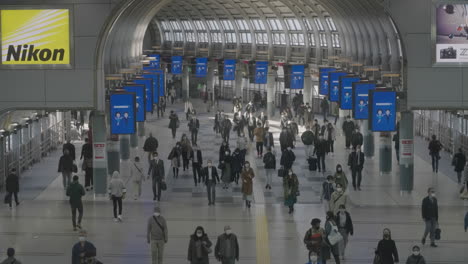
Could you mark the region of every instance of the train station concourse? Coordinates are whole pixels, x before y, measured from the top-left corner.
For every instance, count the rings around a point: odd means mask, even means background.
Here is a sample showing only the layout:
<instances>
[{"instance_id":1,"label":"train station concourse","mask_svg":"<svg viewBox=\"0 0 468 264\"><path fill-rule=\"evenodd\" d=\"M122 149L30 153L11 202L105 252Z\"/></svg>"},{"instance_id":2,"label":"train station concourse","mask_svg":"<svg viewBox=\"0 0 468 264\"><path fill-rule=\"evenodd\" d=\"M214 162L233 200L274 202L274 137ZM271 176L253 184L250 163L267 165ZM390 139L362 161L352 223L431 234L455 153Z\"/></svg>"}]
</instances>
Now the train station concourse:
<instances>
[{"instance_id":1,"label":"train station concourse","mask_svg":"<svg viewBox=\"0 0 468 264\"><path fill-rule=\"evenodd\" d=\"M0 197L0 264L130 264L212 264L327 264L468 264L468 110L468 2L447 0L40 0L0 0Z\"/></svg>"}]
</instances>

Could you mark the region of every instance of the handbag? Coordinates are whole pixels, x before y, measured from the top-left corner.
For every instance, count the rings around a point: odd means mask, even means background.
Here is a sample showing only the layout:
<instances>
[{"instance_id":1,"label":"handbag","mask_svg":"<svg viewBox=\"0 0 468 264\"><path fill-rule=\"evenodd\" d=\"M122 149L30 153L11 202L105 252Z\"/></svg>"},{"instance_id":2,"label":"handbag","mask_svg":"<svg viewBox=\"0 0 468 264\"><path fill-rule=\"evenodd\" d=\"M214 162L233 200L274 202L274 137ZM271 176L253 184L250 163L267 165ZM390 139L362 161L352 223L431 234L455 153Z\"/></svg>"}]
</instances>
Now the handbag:
<instances>
[{"instance_id":1,"label":"handbag","mask_svg":"<svg viewBox=\"0 0 468 264\"><path fill-rule=\"evenodd\" d=\"M73 164L72 168L72 172L75 173L79 172L78 171L78 168L76 164Z\"/></svg>"},{"instance_id":2,"label":"handbag","mask_svg":"<svg viewBox=\"0 0 468 264\"><path fill-rule=\"evenodd\" d=\"M379 254L377 253L376 252L373 262L373 264L382 264L381 258Z\"/></svg>"},{"instance_id":3,"label":"handbag","mask_svg":"<svg viewBox=\"0 0 468 264\"><path fill-rule=\"evenodd\" d=\"M333 247L335 245L339 242L344 239L343 238L341 234L340 234L336 225L332 224L332 229L328 235L328 237L327 235L328 240Z\"/></svg>"},{"instance_id":4,"label":"handbag","mask_svg":"<svg viewBox=\"0 0 468 264\"><path fill-rule=\"evenodd\" d=\"M435 240L440 240L441 238L441 230L437 225L437 228L435 230Z\"/></svg>"},{"instance_id":5,"label":"handbag","mask_svg":"<svg viewBox=\"0 0 468 264\"><path fill-rule=\"evenodd\" d=\"M10 194L9 196L9 193L7 193L4 198L4 204L9 204L12 198Z\"/></svg>"},{"instance_id":6,"label":"handbag","mask_svg":"<svg viewBox=\"0 0 468 264\"><path fill-rule=\"evenodd\" d=\"M205 245L203 245L203 248L206 250L207 254L210 254L214 251L209 247L208 247Z\"/></svg>"},{"instance_id":7,"label":"handbag","mask_svg":"<svg viewBox=\"0 0 468 264\"><path fill-rule=\"evenodd\" d=\"M162 181L161 184L161 190L166 191L167 189L167 185L165 181Z\"/></svg>"},{"instance_id":8,"label":"handbag","mask_svg":"<svg viewBox=\"0 0 468 264\"><path fill-rule=\"evenodd\" d=\"M285 171L283 168L280 168L278 171L278 177L282 177L280 178L284 177Z\"/></svg>"}]
</instances>

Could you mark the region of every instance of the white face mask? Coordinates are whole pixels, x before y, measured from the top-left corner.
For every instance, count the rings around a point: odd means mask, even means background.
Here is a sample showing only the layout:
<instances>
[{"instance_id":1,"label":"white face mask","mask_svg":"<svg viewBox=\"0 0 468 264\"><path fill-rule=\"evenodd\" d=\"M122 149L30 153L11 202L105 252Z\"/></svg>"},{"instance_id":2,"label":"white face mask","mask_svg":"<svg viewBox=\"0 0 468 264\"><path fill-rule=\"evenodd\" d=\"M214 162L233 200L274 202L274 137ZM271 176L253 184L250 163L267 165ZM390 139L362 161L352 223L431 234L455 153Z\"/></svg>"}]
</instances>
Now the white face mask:
<instances>
[{"instance_id":1,"label":"white face mask","mask_svg":"<svg viewBox=\"0 0 468 264\"><path fill-rule=\"evenodd\" d=\"M197 234L197 237L202 237L203 234L199 232L197 232L196 236Z\"/></svg>"},{"instance_id":2,"label":"white face mask","mask_svg":"<svg viewBox=\"0 0 468 264\"><path fill-rule=\"evenodd\" d=\"M245 164L245 167L248 168L251 166L249 164Z\"/></svg>"},{"instance_id":3,"label":"white face mask","mask_svg":"<svg viewBox=\"0 0 468 264\"><path fill-rule=\"evenodd\" d=\"M312 262L317 262L318 258L316 255L312 255L310 258Z\"/></svg>"},{"instance_id":4,"label":"white face mask","mask_svg":"<svg viewBox=\"0 0 468 264\"><path fill-rule=\"evenodd\" d=\"M436 193L431 193L432 198L433 197L436 197Z\"/></svg>"},{"instance_id":5,"label":"white face mask","mask_svg":"<svg viewBox=\"0 0 468 264\"><path fill-rule=\"evenodd\" d=\"M82 242L86 241L86 237L82 236L80 236L79 239L80 242Z\"/></svg>"},{"instance_id":6,"label":"white face mask","mask_svg":"<svg viewBox=\"0 0 468 264\"><path fill-rule=\"evenodd\" d=\"M338 168L337 171L340 172L343 170L340 168Z\"/></svg>"},{"instance_id":7,"label":"white face mask","mask_svg":"<svg viewBox=\"0 0 468 264\"><path fill-rule=\"evenodd\" d=\"M225 152L225 155L229 155L229 152Z\"/></svg>"},{"instance_id":8,"label":"white face mask","mask_svg":"<svg viewBox=\"0 0 468 264\"><path fill-rule=\"evenodd\" d=\"M157 217L160 216L160 213L155 212L154 215L155 216Z\"/></svg>"},{"instance_id":9,"label":"white face mask","mask_svg":"<svg viewBox=\"0 0 468 264\"><path fill-rule=\"evenodd\" d=\"M291 172L289 172L289 175L292 176L294 174Z\"/></svg>"},{"instance_id":10,"label":"white face mask","mask_svg":"<svg viewBox=\"0 0 468 264\"><path fill-rule=\"evenodd\" d=\"M232 232L232 230L229 229L224 232L228 235L230 235Z\"/></svg>"},{"instance_id":11,"label":"white face mask","mask_svg":"<svg viewBox=\"0 0 468 264\"><path fill-rule=\"evenodd\" d=\"M208 163L208 167L211 167L212 165L212 163Z\"/></svg>"},{"instance_id":12,"label":"white face mask","mask_svg":"<svg viewBox=\"0 0 468 264\"><path fill-rule=\"evenodd\" d=\"M342 188L337 188L337 191L340 192L342 191Z\"/></svg>"},{"instance_id":13,"label":"white face mask","mask_svg":"<svg viewBox=\"0 0 468 264\"><path fill-rule=\"evenodd\" d=\"M413 255L418 256L419 256L420 252L421 251L413 251Z\"/></svg>"}]
</instances>

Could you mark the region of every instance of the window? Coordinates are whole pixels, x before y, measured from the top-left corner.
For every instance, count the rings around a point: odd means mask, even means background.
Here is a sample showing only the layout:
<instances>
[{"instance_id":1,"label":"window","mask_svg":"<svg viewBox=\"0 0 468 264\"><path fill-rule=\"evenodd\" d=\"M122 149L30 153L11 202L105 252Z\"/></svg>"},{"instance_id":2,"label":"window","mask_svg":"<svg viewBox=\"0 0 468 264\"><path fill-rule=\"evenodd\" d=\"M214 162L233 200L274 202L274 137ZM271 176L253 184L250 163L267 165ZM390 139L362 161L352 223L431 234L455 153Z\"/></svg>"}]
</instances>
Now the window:
<instances>
[{"instance_id":1,"label":"window","mask_svg":"<svg viewBox=\"0 0 468 264\"><path fill-rule=\"evenodd\" d=\"M334 33L332 35L332 47L338 48L341 47L340 43L340 39L338 34Z\"/></svg>"},{"instance_id":2,"label":"window","mask_svg":"<svg viewBox=\"0 0 468 264\"><path fill-rule=\"evenodd\" d=\"M317 27L319 31L325 31L324 27L323 26L323 25L318 17L314 17L314 21L316 25L316 27Z\"/></svg>"},{"instance_id":3,"label":"window","mask_svg":"<svg viewBox=\"0 0 468 264\"><path fill-rule=\"evenodd\" d=\"M274 33L272 34L273 38L273 44L280 45L286 45L285 34L283 33Z\"/></svg>"},{"instance_id":4,"label":"window","mask_svg":"<svg viewBox=\"0 0 468 264\"><path fill-rule=\"evenodd\" d=\"M305 45L304 40L304 35L299 33L291 33L290 36L290 41L291 45L296 46L303 46Z\"/></svg>"},{"instance_id":5,"label":"window","mask_svg":"<svg viewBox=\"0 0 468 264\"><path fill-rule=\"evenodd\" d=\"M222 43L222 40L221 33L217 32L212 32L211 34L212 42L215 43Z\"/></svg>"},{"instance_id":6,"label":"window","mask_svg":"<svg viewBox=\"0 0 468 264\"><path fill-rule=\"evenodd\" d=\"M172 36L171 32L166 32L168 31L164 32L164 40L167 41L172 41Z\"/></svg>"},{"instance_id":7,"label":"window","mask_svg":"<svg viewBox=\"0 0 468 264\"><path fill-rule=\"evenodd\" d=\"M171 28L168 22L164 21L160 21L160 24L164 31L165 30L171 30Z\"/></svg>"},{"instance_id":8,"label":"window","mask_svg":"<svg viewBox=\"0 0 468 264\"><path fill-rule=\"evenodd\" d=\"M187 20L183 20L181 21L183 26L185 30L193 30L192 24Z\"/></svg>"},{"instance_id":9,"label":"window","mask_svg":"<svg viewBox=\"0 0 468 264\"><path fill-rule=\"evenodd\" d=\"M206 30L206 29L202 21L200 20L196 20L192 21L194 22L197 29L198 30Z\"/></svg>"},{"instance_id":10,"label":"window","mask_svg":"<svg viewBox=\"0 0 468 264\"><path fill-rule=\"evenodd\" d=\"M234 30L233 24L232 24L230 20L220 20L220 21L223 26L224 30Z\"/></svg>"},{"instance_id":11,"label":"window","mask_svg":"<svg viewBox=\"0 0 468 264\"><path fill-rule=\"evenodd\" d=\"M283 30L283 29L282 25L278 19L269 19L267 20L271 28L271 30L275 31L279 31Z\"/></svg>"},{"instance_id":12,"label":"window","mask_svg":"<svg viewBox=\"0 0 468 264\"><path fill-rule=\"evenodd\" d=\"M323 47L327 47L327 43L326 34L322 33L319 34L320 42L320 46Z\"/></svg>"},{"instance_id":13,"label":"window","mask_svg":"<svg viewBox=\"0 0 468 264\"><path fill-rule=\"evenodd\" d=\"M303 20L305 25L306 25L308 31L313 31L313 27L310 22L309 19L305 18Z\"/></svg>"},{"instance_id":14,"label":"window","mask_svg":"<svg viewBox=\"0 0 468 264\"><path fill-rule=\"evenodd\" d=\"M316 46L315 35L311 33L308 34L308 35L310 46L314 47Z\"/></svg>"},{"instance_id":15,"label":"window","mask_svg":"<svg viewBox=\"0 0 468 264\"><path fill-rule=\"evenodd\" d=\"M199 42L203 43L207 43L208 41L208 33L206 32L198 32L198 34Z\"/></svg>"},{"instance_id":16,"label":"window","mask_svg":"<svg viewBox=\"0 0 468 264\"><path fill-rule=\"evenodd\" d=\"M238 26L240 30L249 30L249 28L245 20L241 19L236 19L236 23Z\"/></svg>"},{"instance_id":17,"label":"window","mask_svg":"<svg viewBox=\"0 0 468 264\"><path fill-rule=\"evenodd\" d=\"M181 30L180 24L176 21L175 20L171 20L170 23L172 27L173 30Z\"/></svg>"},{"instance_id":18,"label":"window","mask_svg":"<svg viewBox=\"0 0 468 264\"><path fill-rule=\"evenodd\" d=\"M254 34L256 35L256 44L259 44L264 45L268 44L268 37L267 33L258 33Z\"/></svg>"},{"instance_id":19,"label":"window","mask_svg":"<svg viewBox=\"0 0 468 264\"><path fill-rule=\"evenodd\" d=\"M285 20L289 30L296 31L302 30L302 27L298 20L295 18L289 18L285 19Z\"/></svg>"},{"instance_id":20,"label":"window","mask_svg":"<svg viewBox=\"0 0 468 264\"><path fill-rule=\"evenodd\" d=\"M186 32L186 36L187 42L196 42L195 35L195 33L193 32Z\"/></svg>"},{"instance_id":21,"label":"window","mask_svg":"<svg viewBox=\"0 0 468 264\"><path fill-rule=\"evenodd\" d=\"M237 37L235 33L225 33L226 43L236 43L237 41Z\"/></svg>"},{"instance_id":22,"label":"window","mask_svg":"<svg viewBox=\"0 0 468 264\"><path fill-rule=\"evenodd\" d=\"M251 23L253 24L253 28L256 30L260 31L264 31L265 30L265 26L263 22L259 19L251 19Z\"/></svg>"},{"instance_id":23,"label":"window","mask_svg":"<svg viewBox=\"0 0 468 264\"><path fill-rule=\"evenodd\" d=\"M240 36L240 42L244 44L251 43L252 43L251 36L251 34L249 33L241 33Z\"/></svg>"},{"instance_id":24,"label":"window","mask_svg":"<svg viewBox=\"0 0 468 264\"><path fill-rule=\"evenodd\" d=\"M219 28L217 22L214 20L208 20L206 21L211 31L212 30L219 30Z\"/></svg>"},{"instance_id":25,"label":"window","mask_svg":"<svg viewBox=\"0 0 468 264\"><path fill-rule=\"evenodd\" d=\"M329 29L331 30L329 31L337 31L337 29L333 20L331 17L325 17L325 19Z\"/></svg>"}]
</instances>

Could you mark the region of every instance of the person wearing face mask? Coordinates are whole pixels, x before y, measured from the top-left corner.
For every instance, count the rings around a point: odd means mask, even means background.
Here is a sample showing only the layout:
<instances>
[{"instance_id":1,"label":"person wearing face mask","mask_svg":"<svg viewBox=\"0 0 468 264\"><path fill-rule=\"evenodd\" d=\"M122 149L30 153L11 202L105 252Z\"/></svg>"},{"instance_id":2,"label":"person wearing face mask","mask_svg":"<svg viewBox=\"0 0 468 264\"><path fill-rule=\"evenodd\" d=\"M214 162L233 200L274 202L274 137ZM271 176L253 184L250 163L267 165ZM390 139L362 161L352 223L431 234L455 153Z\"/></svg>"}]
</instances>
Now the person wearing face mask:
<instances>
[{"instance_id":1,"label":"person wearing face mask","mask_svg":"<svg viewBox=\"0 0 468 264\"><path fill-rule=\"evenodd\" d=\"M264 142L263 142L265 134L265 130L260 122L259 123L258 121L257 126L254 130L253 134L255 135L256 143L257 157L261 158L263 155L263 148Z\"/></svg>"},{"instance_id":2,"label":"person wearing face mask","mask_svg":"<svg viewBox=\"0 0 468 264\"><path fill-rule=\"evenodd\" d=\"M215 248L215 258L223 264L234 264L236 260L239 261L239 247L238 240L236 235L232 233L232 230L230 226L224 226L224 233L218 236L217 242Z\"/></svg>"},{"instance_id":3,"label":"person wearing face mask","mask_svg":"<svg viewBox=\"0 0 468 264\"><path fill-rule=\"evenodd\" d=\"M294 153L291 148L292 147L289 147L283 151L282 154L280 161L280 165L286 170L287 170L291 169L295 161L296 157Z\"/></svg>"},{"instance_id":4,"label":"person wearing face mask","mask_svg":"<svg viewBox=\"0 0 468 264\"><path fill-rule=\"evenodd\" d=\"M406 264L426 264L425 258L420 254L420 250L419 246L415 245L412 249L412 255L410 255L407 259Z\"/></svg>"},{"instance_id":5,"label":"person wearing face mask","mask_svg":"<svg viewBox=\"0 0 468 264\"><path fill-rule=\"evenodd\" d=\"M161 215L161 211L159 207L155 207L153 215L149 218L147 226L147 243L151 245L152 260L152 264L163 264L163 257L165 244L168 242L168 231L167 224L165 218Z\"/></svg>"},{"instance_id":6,"label":"person wearing face mask","mask_svg":"<svg viewBox=\"0 0 468 264\"><path fill-rule=\"evenodd\" d=\"M228 152L230 155L231 151L232 150L230 150L228 142L224 141L223 141L220 147L219 152L219 160L220 162L223 161L226 154L224 153Z\"/></svg>"},{"instance_id":7,"label":"person wearing face mask","mask_svg":"<svg viewBox=\"0 0 468 264\"><path fill-rule=\"evenodd\" d=\"M428 196L423 199L422 204L422 217L425 223L425 229L423 237L421 242L423 245L425 244L427 235L430 233L431 247L438 247L435 243L435 231L438 225L438 204L434 188L428 188Z\"/></svg>"},{"instance_id":8,"label":"person wearing face mask","mask_svg":"<svg viewBox=\"0 0 468 264\"><path fill-rule=\"evenodd\" d=\"M230 152L231 151L225 151L224 155L222 160L220 160L220 163L218 168L221 169L222 173L222 177L221 178L223 182L223 189L228 189L230 184L233 180L232 165L232 158Z\"/></svg>"},{"instance_id":9,"label":"person wearing face mask","mask_svg":"<svg viewBox=\"0 0 468 264\"><path fill-rule=\"evenodd\" d=\"M243 198L245 201L247 209L251 207L252 196L253 194L253 179L255 176L255 174L253 170L250 166L250 162L245 162L244 167L241 173Z\"/></svg>"},{"instance_id":10,"label":"person wearing face mask","mask_svg":"<svg viewBox=\"0 0 468 264\"><path fill-rule=\"evenodd\" d=\"M317 156L318 171L321 172L325 173L326 169L325 161L325 157L326 153L327 145L326 141L324 139L323 134L320 134L318 139L315 144L314 154Z\"/></svg>"},{"instance_id":11,"label":"person wearing face mask","mask_svg":"<svg viewBox=\"0 0 468 264\"><path fill-rule=\"evenodd\" d=\"M215 205L216 192L215 194L216 187L215 189L216 184L220 182L220 179L218 175L217 169L212 165L212 161L208 159L207 165L208 166L203 169L203 173L205 181L207 188L208 197L209 205Z\"/></svg>"},{"instance_id":12,"label":"person wearing face mask","mask_svg":"<svg viewBox=\"0 0 468 264\"><path fill-rule=\"evenodd\" d=\"M338 243L339 251L340 254L342 259L344 260L345 253L346 247L348 243L348 239L349 235L353 236L354 230L352 220L350 214L346 210L346 209L345 205L340 205L338 214L336 214L336 223L338 227L338 229L343 238L343 240Z\"/></svg>"},{"instance_id":13,"label":"person wearing face mask","mask_svg":"<svg viewBox=\"0 0 468 264\"><path fill-rule=\"evenodd\" d=\"M330 209L330 203L331 197L334 191L333 178L333 176L329 175L327 176L327 180L323 182L322 186L321 201L323 203L325 210L325 212L328 212Z\"/></svg>"},{"instance_id":14,"label":"person wearing face mask","mask_svg":"<svg viewBox=\"0 0 468 264\"><path fill-rule=\"evenodd\" d=\"M183 171L185 172L186 168L188 171L189 167L189 161L191 158L190 153L192 152L192 148L190 140L189 140L185 134L183 134L180 142L182 159L183 163Z\"/></svg>"},{"instance_id":15,"label":"person wearing face mask","mask_svg":"<svg viewBox=\"0 0 468 264\"><path fill-rule=\"evenodd\" d=\"M125 197L126 193L126 188L124 183L120 176L119 172L118 171L114 171L110 182L108 187L109 197L112 201L113 203L113 207L114 221L117 222L121 222L122 220L122 201ZM117 212L117 204L118 206L118 215Z\"/></svg>"},{"instance_id":16,"label":"person wearing face mask","mask_svg":"<svg viewBox=\"0 0 468 264\"><path fill-rule=\"evenodd\" d=\"M202 156L202 152L198 146L197 144L194 144L191 151L190 155L192 162L192 168L195 187L197 186L197 180L199 184L200 183L202 182L203 174L202 176L201 170L203 161Z\"/></svg>"},{"instance_id":17,"label":"person wearing face mask","mask_svg":"<svg viewBox=\"0 0 468 264\"><path fill-rule=\"evenodd\" d=\"M151 175L152 182L153 200L159 199L158 200L159 202L161 195L161 185L165 178L165 175L164 162L158 158L160 157L159 156L157 152L154 153L153 152L153 159L150 164L150 166L148 172L148 179L149 179Z\"/></svg>"},{"instance_id":18,"label":"person wearing face mask","mask_svg":"<svg viewBox=\"0 0 468 264\"><path fill-rule=\"evenodd\" d=\"M352 132L351 139L351 144L354 150L358 145L361 146L363 145L363 136L361 132L360 131L359 127L355 127L355 130L353 134Z\"/></svg>"},{"instance_id":19,"label":"person wearing face mask","mask_svg":"<svg viewBox=\"0 0 468 264\"><path fill-rule=\"evenodd\" d=\"M247 153L247 146L248 142L246 137L245 136L243 132L242 132L238 138L237 137L236 147L240 150L242 158L242 165L245 161L245 157Z\"/></svg>"},{"instance_id":20,"label":"person wearing face mask","mask_svg":"<svg viewBox=\"0 0 468 264\"><path fill-rule=\"evenodd\" d=\"M263 158L264 166L266 174L266 184L265 188L271 190L272 180L273 175L276 170L276 158L274 154L272 152L271 148L267 148L267 152L264 156Z\"/></svg>"},{"instance_id":21,"label":"person wearing face mask","mask_svg":"<svg viewBox=\"0 0 468 264\"><path fill-rule=\"evenodd\" d=\"M333 180L335 184L340 184L345 192L347 189L348 184L348 180L345 173L342 169L342 166L339 164L337 164L336 169L336 171L334 175Z\"/></svg>"},{"instance_id":22,"label":"person wearing face mask","mask_svg":"<svg viewBox=\"0 0 468 264\"><path fill-rule=\"evenodd\" d=\"M83 207L82 198L85 194L85 191L83 187L78 181L79 179L77 175L73 176L73 181L67 189L66 194L69 198L69 202L71 207L72 212L72 216L73 230L76 231L78 226L80 230L81 228L81 223L83 215ZM76 213L78 210L78 222L76 222Z\"/></svg>"},{"instance_id":23,"label":"person wearing face mask","mask_svg":"<svg viewBox=\"0 0 468 264\"><path fill-rule=\"evenodd\" d=\"M361 191L361 187L360 189L362 178L362 172L365 160L365 155L361 151L360 145L359 145L355 147L357 148L353 148L353 152L349 154L348 161L348 165L350 168L352 172L352 182L354 190L358 189L357 190Z\"/></svg>"},{"instance_id":24,"label":"person wearing face mask","mask_svg":"<svg viewBox=\"0 0 468 264\"><path fill-rule=\"evenodd\" d=\"M331 252L335 260L335 264L340 264L339 251L339 242L333 245L330 242L329 237L332 233L334 230L338 230L337 223L336 225L335 219L335 215L333 212L329 211L326 213L325 234L325 240L326 242L330 247Z\"/></svg>"},{"instance_id":25,"label":"person wearing face mask","mask_svg":"<svg viewBox=\"0 0 468 264\"><path fill-rule=\"evenodd\" d=\"M314 117L315 117L311 107L309 106L308 106L306 111L305 112L305 117L306 125L311 126L312 126L314 121Z\"/></svg>"},{"instance_id":26,"label":"person wearing face mask","mask_svg":"<svg viewBox=\"0 0 468 264\"><path fill-rule=\"evenodd\" d=\"M192 264L209 264L209 255L212 251L211 249L212 243L202 227L198 226L193 234L191 235L188 250L188 261Z\"/></svg>"},{"instance_id":27,"label":"person wearing face mask","mask_svg":"<svg viewBox=\"0 0 468 264\"><path fill-rule=\"evenodd\" d=\"M140 161L140 159L137 155L137 158L136 156L132 165L130 165L130 177L132 178L134 193L134 200L138 200L141 196L142 190L142 182L145 181L145 177L143 171L143 166ZM150 164L151 166L151 161Z\"/></svg>"},{"instance_id":28,"label":"person wearing face mask","mask_svg":"<svg viewBox=\"0 0 468 264\"><path fill-rule=\"evenodd\" d=\"M257 126L257 119L255 117L253 112L249 113L248 116L247 122L248 128L248 132L251 143L252 142L254 138L254 131Z\"/></svg>"},{"instance_id":29,"label":"person wearing face mask","mask_svg":"<svg viewBox=\"0 0 468 264\"><path fill-rule=\"evenodd\" d=\"M231 166L232 164L232 169L233 179L237 186L240 178L240 173L241 173L244 162L243 160L243 156L240 150L241 149L236 148L232 154L232 161Z\"/></svg>"},{"instance_id":30,"label":"person wearing face mask","mask_svg":"<svg viewBox=\"0 0 468 264\"><path fill-rule=\"evenodd\" d=\"M182 149L181 145L178 141L176 144L176 145L171 151L168 157L169 160L171 160L171 165L173 172L173 178L178 178L180 165L180 160Z\"/></svg>"},{"instance_id":31,"label":"person wearing face mask","mask_svg":"<svg viewBox=\"0 0 468 264\"><path fill-rule=\"evenodd\" d=\"M305 245L309 252L308 257L309 255L309 263L314 264L320 263L321 264L326 264L326 260L330 259L330 250L325 241L325 230L320 227L321 220L317 218L313 218L311 222L312 227L307 231L305 235L303 240Z\"/></svg>"},{"instance_id":32,"label":"person wearing face mask","mask_svg":"<svg viewBox=\"0 0 468 264\"><path fill-rule=\"evenodd\" d=\"M315 141L315 137L309 126L307 126L306 129L306 131L302 133L301 138L302 141L305 147L305 151L306 159L307 159L313 156L313 150L314 146L313 145Z\"/></svg>"},{"instance_id":33,"label":"person wearing face mask","mask_svg":"<svg viewBox=\"0 0 468 264\"><path fill-rule=\"evenodd\" d=\"M342 127L343 132L345 136L345 145L346 149L349 149L351 145L351 139L353 132L355 129L355 125L350 116L347 116L345 121L343 122Z\"/></svg>"},{"instance_id":34,"label":"person wearing face mask","mask_svg":"<svg viewBox=\"0 0 468 264\"><path fill-rule=\"evenodd\" d=\"M346 206L348 199L348 198L347 194L345 194L342 186L340 185L342 184L336 184L336 191L332 193L330 201L330 211L331 211L335 214L337 214L340 206L342 205Z\"/></svg>"},{"instance_id":35,"label":"person wearing face mask","mask_svg":"<svg viewBox=\"0 0 468 264\"><path fill-rule=\"evenodd\" d=\"M229 119L227 115L226 115L222 123L222 136L224 141L229 142L231 129L232 129L232 123L230 119Z\"/></svg>"},{"instance_id":36,"label":"person wearing face mask","mask_svg":"<svg viewBox=\"0 0 468 264\"><path fill-rule=\"evenodd\" d=\"M397 263L399 262L399 258L397 248L394 240L392 240L391 235L391 231L387 228L385 228L383 232L383 239L379 241L375 254L379 256L381 261L380 263L383 264L392 264Z\"/></svg>"},{"instance_id":37,"label":"person wearing face mask","mask_svg":"<svg viewBox=\"0 0 468 264\"><path fill-rule=\"evenodd\" d=\"M279 138L281 150L282 152L287 148L293 148L294 141L294 137L293 134L290 133L286 127L285 126L282 130L282 131Z\"/></svg>"},{"instance_id":38,"label":"person wearing face mask","mask_svg":"<svg viewBox=\"0 0 468 264\"><path fill-rule=\"evenodd\" d=\"M297 201L297 197L299 194L299 182L296 174L294 173L293 173L292 169L289 169L287 176L283 178L284 198L285 198L284 202L285 206L289 206L289 214L292 214L294 211L294 205Z\"/></svg>"},{"instance_id":39,"label":"person wearing face mask","mask_svg":"<svg viewBox=\"0 0 468 264\"><path fill-rule=\"evenodd\" d=\"M171 111L169 117L170 121L169 123L169 127L171 130L173 139L175 139L176 135L177 128L180 126L180 122L178 117L176 113L172 110Z\"/></svg>"},{"instance_id":40,"label":"person wearing face mask","mask_svg":"<svg viewBox=\"0 0 468 264\"><path fill-rule=\"evenodd\" d=\"M197 142L199 129L200 127L200 123L197 117L195 116L193 116L190 121L188 125L189 129L189 130L191 133L191 138L193 143L196 144Z\"/></svg>"},{"instance_id":41,"label":"person wearing face mask","mask_svg":"<svg viewBox=\"0 0 468 264\"><path fill-rule=\"evenodd\" d=\"M80 264L85 263L86 258L95 257L97 252L95 247L91 242L87 241L87 232L84 230L80 230L79 235L79 242L74 245L72 249L72 264Z\"/></svg>"}]
</instances>

